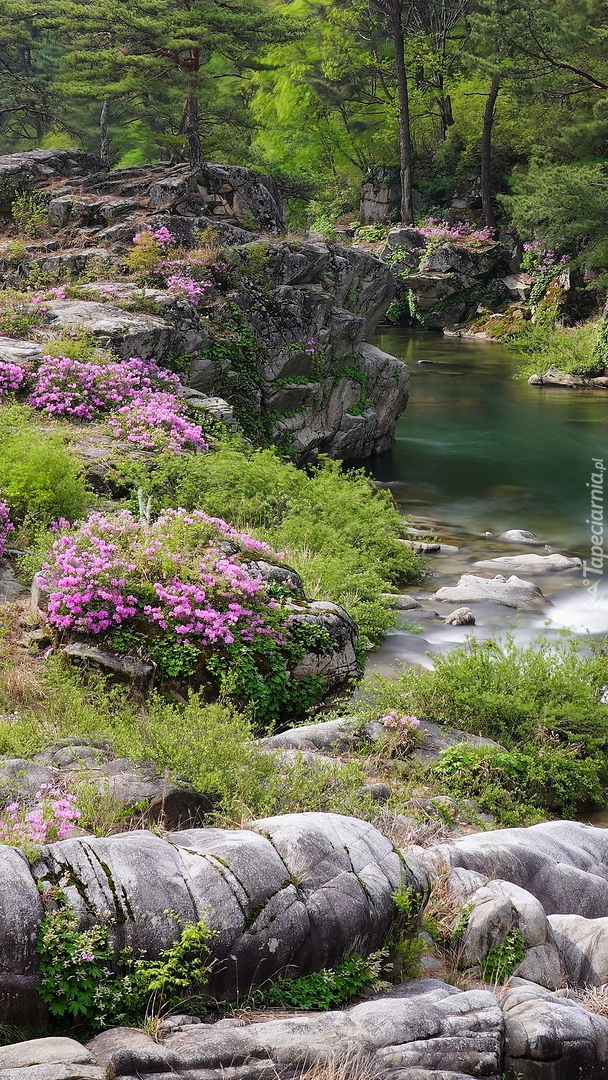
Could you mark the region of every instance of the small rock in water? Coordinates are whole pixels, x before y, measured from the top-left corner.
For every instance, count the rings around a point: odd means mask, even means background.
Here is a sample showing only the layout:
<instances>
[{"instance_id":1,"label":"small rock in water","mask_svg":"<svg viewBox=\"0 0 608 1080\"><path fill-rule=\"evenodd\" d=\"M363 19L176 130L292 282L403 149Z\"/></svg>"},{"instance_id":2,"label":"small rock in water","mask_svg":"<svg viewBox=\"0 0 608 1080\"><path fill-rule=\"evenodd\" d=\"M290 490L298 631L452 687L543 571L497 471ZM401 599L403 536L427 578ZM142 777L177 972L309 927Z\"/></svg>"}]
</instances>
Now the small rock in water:
<instances>
[{"instance_id":1,"label":"small rock in water","mask_svg":"<svg viewBox=\"0 0 608 1080\"><path fill-rule=\"evenodd\" d=\"M476 621L475 616L471 609L465 606L456 609L444 618L444 623L458 626L469 625L474 625Z\"/></svg>"},{"instance_id":2,"label":"small rock in water","mask_svg":"<svg viewBox=\"0 0 608 1080\"><path fill-rule=\"evenodd\" d=\"M530 544L537 544L541 542L539 537L532 532L518 529L511 529L499 535L498 539L515 543ZM494 534L486 533L486 537L490 537Z\"/></svg>"},{"instance_id":3,"label":"small rock in water","mask_svg":"<svg viewBox=\"0 0 608 1080\"><path fill-rule=\"evenodd\" d=\"M382 593L382 598L387 601L390 607L396 610L412 610L420 608L421 606L420 602L413 597L405 594L400 594Z\"/></svg>"},{"instance_id":4,"label":"small rock in water","mask_svg":"<svg viewBox=\"0 0 608 1080\"><path fill-rule=\"evenodd\" d=\"M569 558L558 553L548 555L526 554L501 557L477 561L472 565L484 569L497 569L517 572L521 571L532 573L549 573L581 568L581 562L580 558Z\"/></svg>"}]
</instances>

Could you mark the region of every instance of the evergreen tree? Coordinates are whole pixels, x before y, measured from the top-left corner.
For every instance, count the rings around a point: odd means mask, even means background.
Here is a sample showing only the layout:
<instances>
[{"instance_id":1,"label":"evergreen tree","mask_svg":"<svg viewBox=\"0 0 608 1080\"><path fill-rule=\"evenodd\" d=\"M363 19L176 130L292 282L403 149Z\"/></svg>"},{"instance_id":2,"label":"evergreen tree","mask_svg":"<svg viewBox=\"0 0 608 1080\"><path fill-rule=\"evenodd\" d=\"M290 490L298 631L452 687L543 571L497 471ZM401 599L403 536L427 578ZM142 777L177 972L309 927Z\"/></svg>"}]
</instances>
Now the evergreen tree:
<instances>
[{"instance_id":1,"label":"evergreen tree","mask_svg":"<svg viewBox=\"0 0 608 1080\"><path fill-rule=\"evenodd\" d=\"M163 98L167 87L181 98L179 130L187 142L190 163L195 166L203 162L205 139L215 114L222 80L241 80L258 66L259 51L278 41L285 41L298 30L293 23L263 7L261 0L137 0L47 0L45 25L71 46L64 58L64 73L60 82L65 93L98 101L107 131L107 113L113 100L147 105Z\"/></svg>"}]
</instances>

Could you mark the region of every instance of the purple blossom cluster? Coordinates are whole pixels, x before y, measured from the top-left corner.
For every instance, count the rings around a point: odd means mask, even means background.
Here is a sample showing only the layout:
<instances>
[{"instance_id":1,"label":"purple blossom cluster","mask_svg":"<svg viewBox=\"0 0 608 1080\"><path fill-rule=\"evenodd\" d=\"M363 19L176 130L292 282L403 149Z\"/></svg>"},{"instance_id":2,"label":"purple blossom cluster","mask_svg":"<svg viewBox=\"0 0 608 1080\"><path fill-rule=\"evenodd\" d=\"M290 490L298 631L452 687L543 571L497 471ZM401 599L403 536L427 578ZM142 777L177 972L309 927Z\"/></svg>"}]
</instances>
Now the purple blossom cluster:
<instances>
[{"instance_id":1,"label":"purple blossom cluster","mask_svg":"<svg viewBox=\"0 0 608 1080\"><path fill-rule=\"evenodd\" d=\"M543 244L539 240L534 240L523 244L523 248L522 267L528 270L543 273L554 268L556 269L567 264L569 260L568 256L564 254L560 256L556 251L544 248Z\"/></svg>"},{"instance_id":2,"label":"purple blossom cluster","mask_svg":"<svg viewBox=\"0 0 608 1080\"><path fill-rule=\"evenodd\" d=\"M212 283L208 282L201 283L181 272L177 272L169 276L166 282L167 290L178 299L183 299L188 301L196 307L199 303L201 298L208 290L213 288Z\"/></svg>"},{"instance_id":3,"label":"purple blossom cluster","mask_svg":"<svg viewBox=\"0 0 608 1080\"><path fill-rule=\"evenodd\" d=\"M10 510L8 504L5 500L0 499L0 556L4 553L9 533L14 531L15 527L10 519Z\"/></svg>"},{"instance_id":4,"label":"purple blossom cluster","mask_svg":"<svg viewBox=\"0 0 608 1080\"><path fill-rule=\"evenodd\" d=\"M112 434L118 438L123 438L137 446L147 450L166 450L178 455L187 450L205 452L209 447L201 427L187 419L185 406L175 394L147 390L133 395L130 402L111 414L108 421Z\"/></svg>"},{"instance_id":5,"label":"purple blossom cluster","mask_svg":"<svg viewBox=\"0 0 608 1080\"><path fill-rule=\"evenodd\" d=\"M181 386L178 376L158 366L154 360L143 360L135 356L123 362L100 364L85 362L63 356L55 357L45 356L36 374L33 390L29 399L30 404L53 415L61 415L89 421L99 418L115 408L135 399L139 395L162 386L166 389L176 391Z\"/></svg>"},{"instance_id":6,"label":"purple blossom cluster","mask_svg":"<svg viewBox=\"0 0 608 1080\"><path fill-rule=\"evenodd\" d=\"M83 524L64 531L55 541L43 569L43 580L49 592L48 620L57 630L101 634L117 628L126 622L145 626L147 631L177 634L181 640L204 647L252 641L257 635L281 637L267 619L277 608L259 574L252 571L242 556L270 552L268 546L236 531L225 522L202 513L202 511L169 510L145 528L128 510L109 517L95 512Z\"/></svg>"},{"instance_id":7,"label":"purple blossom cluster","mask_svg":"<svg viewBox=\"0 0 608 1080\"><path fill-rule=\"evenodd\" d=\"M0 398L5 396L10 393L16 392L21 388L27 377L27 371L24 366L7 361L0 361Z\"/></svg>"},{"instance_id":8,"label":"purple blossom cluster","mask_svg":"<svg viewBox=\"0 0 608 1080\"><path fill-rule=\"evenodd\" d=\"M6 844L18 844L26 842L40 844L48 843L65 838L68 834L71 826L81 817L81 813L75 805L76 796L65 793L53 785L46 782L35 794L36 804L31 810L17 802L9 803L4 809L4 815L0 820L0 842Z\"/></svg>"},{"instance_id":9,"label":"purple blossom cluster","mask_svg":"<svg viewBox=\"0 0 608 1080\"><path fill-rule=\"evenodd\" d=\"M176 243L175 236L164 226L154 229L150 229L146 228L134 234L133 241L136 243L150 239L154 241L160 246L164 246Z\"/></svg>"},{"instance_id":10,"label":"purple blossom cluster","mask_svg":"<svg viewBox=\"0 0 608 1080\"><path fill-rule=\"evenodd\" d=\"M493 240L491 231L488 227L476 228L473 224L466 222L458 222L450 223L430 216L425 223L419 227L419 231L429 240L452 241L465 239L477 243L484 243Z\"/></svg>"},{"instance_id":11,"label":"purple blossom cluster","mask_svg":"<svg viewBox=\"0 0 608 1080\"><path fill-rule=\"evenodd\" d=\"M379 719L386 733L388 745L393 754L410 751L419 740L420 736L419 730L420 726L420 719L413 715L401 715L394 710Z\"/></svg>"}]
</instances>

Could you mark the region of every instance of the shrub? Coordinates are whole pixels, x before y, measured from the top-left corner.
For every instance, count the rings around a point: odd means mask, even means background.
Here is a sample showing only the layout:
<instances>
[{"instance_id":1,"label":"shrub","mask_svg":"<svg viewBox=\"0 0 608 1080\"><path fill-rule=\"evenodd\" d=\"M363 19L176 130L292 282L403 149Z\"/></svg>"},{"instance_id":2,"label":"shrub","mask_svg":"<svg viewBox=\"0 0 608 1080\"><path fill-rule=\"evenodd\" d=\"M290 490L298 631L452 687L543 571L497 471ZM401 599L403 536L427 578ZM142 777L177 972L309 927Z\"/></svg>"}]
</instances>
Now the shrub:
<instances>
[{"instance_id":1,"label":"shrub","mask_svg":"<svg viewBox=\"0 0 608 1080\"><path fill-rule=\"evenodd\" d=\"M122 438L146 450L167 451L178 456L187 450L205 452L209 447L200 426L188 420L185 407L174 394L146 391L133 396L129 404L125 405L112 414L109 419L110 430L118 438Z\"/></svg>"},{"instance_id":2,"label":"shrub","mask_svg":"<svg viewBox=\"0 0 608 1080\"><path fill-rule=\"evenodd\" d=\"M372 643L381 639L394 617L380 594L404 582L420 580L422 564L412 550L398 541L404 523L389 493L375 490L363 471L342 472L339 465L328 461L308 474L281 460L275 450L250 451L230 442L212 454L189 457L178 462L167 457L155 460L153 473L129 464L122 470L135 487L141 487L162 505L178 505L190 509L203 509L255 534L275 548L284 552L290 564L301 574L308 595L341 603L358 623L363 638Z\"/></svg>"},{"instance_id":3,"label":"shrub","mask_svg":"<svg viewBox=\"0 0 608 1080\"><path fill-rule=\"evenodd\" d=\"M19 229L29 237L35 238L44 234L49 228L49 219L47 207L38 194L25 192L17 196L11 206L11 214Z\"/></svg>"},{"instance_id":4,"label":"shrub","mask_svg":"<svg viewBox=\"0 0 608 1080\"><path fill-rule=\"evenodd\" d=\"M273 560L269 545L242 534L218 518L212 518L200 511L168 510L150 526L139 523L128 510L111 517L93 513L79 529L66 529L53 545L42 571L49 593L47 619L60 632L108 635L112 647L155 659L161 676L190 677L236 700L255 705L260 723L272 723L286 710L302 711L322 694L323 680L312 676L292 680L290 670L309 650L319 647L319 627L292 626L293 616L273 599L273 591L247 563L262 555Z\"/></svg>"},{"instance_id":5,"label":"shrub","mask_svg":"<svg viewBox=\"0 0 608 1080\"><path fill-rule=\"evenodd\" d=\"M265 1001L275 1007L291 1009L326 1011L343 1005L367 989L378 990L380 981L381 958L371 956L367 958L352 956L333 968L328 968L297 979L281 977L264 994Z\"/></svg>"},{"instance_id":6,"label":"shrub","mask_svg":"<svg viewBox=\"0 0 608 1080\"><path fill-rule=\"evenodd\" d=\"M141 1022L151 998L157 1011L178 1009L187 997L192 1009L192 996L200 993L207 982L211 968L208 959L208 946L213 934L204 920L183 925L179 938L156 959L136 958L129 950L122 950L115 960L108 925L104 924L80 930L77 917L59 893L57 909L47 913L42 920L36 946L41 976L39 992L53 1018L67 1018L91 1032L119 1024Z\"/></svg>"},{"instance_id":7,"label":"shrub","mask_svg":"<svg viewBox=\"0 0 608 1080\"><path fill-rule=\"evenodd\" d=\"M29 806L15 802L8 804L4 809L4 816L0 818L0 842L11 845L34 844L43 844L63 839L67 834L71 825L80 818L80 810L75 806L76 796L65 792L47 782L34 795L35 805Z\"/></svg>"},{"instance_id":8,"label":"shrub","mask_svg":"<svg viewBox=\"0 0 608 1080\"><path fill-rule=\"evenodd\" d=\"M46 525L60 517L73 521L83 515L89 502L89 498L80 465L67 449L59 436L42 434L32 430L19 429L11 432L0 431L0 487L16 521Z\"/></svg>"},{"instance_id":9,"label":"shrub","mask_svg":"<svg viewBox=\"0 0 608 1080\"><path fill-rule=\"evenodd\" d=\"M176 390L180 384L177 376L157 365L155 361L132 357L127 361L96 364L64 356L45 356L37 372L34 387L29 399L32 405L53 415L91 421L98 418L154 389L162 387L166 390Z\"/></svg>"}]
</instances>

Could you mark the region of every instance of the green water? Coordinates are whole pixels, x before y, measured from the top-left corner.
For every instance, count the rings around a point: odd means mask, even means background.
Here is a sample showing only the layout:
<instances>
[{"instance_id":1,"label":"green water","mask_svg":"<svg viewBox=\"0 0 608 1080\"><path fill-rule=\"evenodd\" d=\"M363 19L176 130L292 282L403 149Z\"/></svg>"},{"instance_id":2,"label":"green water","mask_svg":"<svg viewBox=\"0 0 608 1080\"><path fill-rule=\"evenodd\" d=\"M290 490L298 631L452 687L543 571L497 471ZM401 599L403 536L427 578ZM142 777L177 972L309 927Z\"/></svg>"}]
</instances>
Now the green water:
<instances>
[{"instance_id":1,"label":"green water","mask_svg":"<svg viewBox=\"0 0 608 1080\"><path fill-rule=\"evenodd\" d=\"M539 389L512 378L517 366L513 353L498 344L444 337L438 334L391 329L379 330L373 341L379 348L406 361L412 370L410 405L398 423L393 449L368 464L378 481L399 482L396 494L404 509L467 528L472 533L499 532L512 528L532 530L558 547L574 549L584 558L588 553L589 480L594 456L608 458L608 391ZM421 358L433 364L417 364Z\"/></svg>"}]
</instances>

